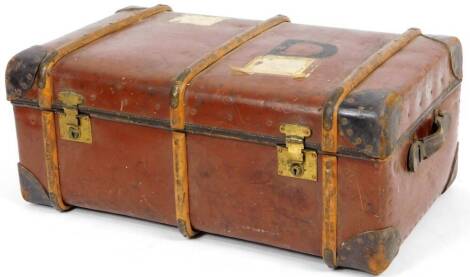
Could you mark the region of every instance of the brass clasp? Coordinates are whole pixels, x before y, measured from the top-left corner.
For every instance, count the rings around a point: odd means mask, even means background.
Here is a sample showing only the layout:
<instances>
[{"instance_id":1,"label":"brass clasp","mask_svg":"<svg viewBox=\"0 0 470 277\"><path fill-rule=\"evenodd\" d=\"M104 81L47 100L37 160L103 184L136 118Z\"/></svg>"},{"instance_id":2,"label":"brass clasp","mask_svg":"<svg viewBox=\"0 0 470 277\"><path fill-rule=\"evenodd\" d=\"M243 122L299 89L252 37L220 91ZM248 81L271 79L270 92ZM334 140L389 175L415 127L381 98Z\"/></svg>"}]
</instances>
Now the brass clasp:
<instances>
[{"instance_id":1,"label":"brass clasp","mask_svg":"<svg viewBox=\"0 0 470 277\"><path fill-rule=\"evenodd\" d=\"M311 130L307 127L295 124L284 124L280 126L280 132L286 135L286 147L280 146L277 147L278 159L278 175L297 178L316 181L317 179L317 152L310 150L305 150L304 141L305 138L311 136Z\"/></svg>"},{"instance_id":2,"label":"brass clasp","mask_svg":"<svg viewBox=\"0 0 470 277\"><path fill-rule=\"evenodd\" d=\"M82 96L74 92L69 91L59 92L59 100L62 104L64 113L59 114L59 123L60 135L62 139L78 142L86 143L91 144L92 142L91 128L91 124L90 117L87 115L79 114L78 105L82 104L84 100Z\"/></svg>"}]
</instances>

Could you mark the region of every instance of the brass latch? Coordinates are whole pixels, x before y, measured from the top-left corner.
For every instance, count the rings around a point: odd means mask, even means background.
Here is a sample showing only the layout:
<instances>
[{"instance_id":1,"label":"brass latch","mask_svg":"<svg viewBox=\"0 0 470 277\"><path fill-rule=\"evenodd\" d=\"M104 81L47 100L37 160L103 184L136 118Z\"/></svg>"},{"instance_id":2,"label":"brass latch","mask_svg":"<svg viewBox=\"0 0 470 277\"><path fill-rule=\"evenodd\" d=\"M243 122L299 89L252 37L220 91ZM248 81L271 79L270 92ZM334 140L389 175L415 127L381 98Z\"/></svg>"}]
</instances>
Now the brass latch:
<instances>
[{"instance_id":1,"label":"brass latch","mask_svg":"<svg viewBox=\"0 0 470 277\"><path fill-rule=\"evenodd\" d=\"M317 152L310 150L305 150L304 141L305 138L311 136L311 130L307 127L294 124L284 124L280 126L280 132L286 135L286 147L280 146L277 147L278 157L278 175L297 178L316 181L317 179Z\"/></svg>"},{"instance_id":2,"label":"brass latch","mask_svg":"<svg viewBox=\"0 0 470 277\"><path fill-rule=\"evenodd\" d=\"M63 139L78 142L87 143L92 144L91 123L89 115L80 114L78 110L78 105L82 104L84 100L82 96L76 93L69 91L63 91L65 92L60 92L58 97L63 106L64 113L59 113L59 121L60 137Z\"/></svg>"}]
</instances>

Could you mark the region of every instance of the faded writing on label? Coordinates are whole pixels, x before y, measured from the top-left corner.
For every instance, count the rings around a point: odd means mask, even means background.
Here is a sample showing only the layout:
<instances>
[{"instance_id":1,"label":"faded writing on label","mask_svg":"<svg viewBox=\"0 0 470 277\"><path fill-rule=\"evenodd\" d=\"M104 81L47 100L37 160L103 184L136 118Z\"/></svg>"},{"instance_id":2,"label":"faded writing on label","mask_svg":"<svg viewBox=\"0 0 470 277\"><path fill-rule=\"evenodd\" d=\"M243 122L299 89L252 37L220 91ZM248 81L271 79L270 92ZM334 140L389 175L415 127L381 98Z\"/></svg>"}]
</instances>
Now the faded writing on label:
<instances>
[{"instance_id":1,"label":"faded writing on label","mask_svg":"<svg viewBox=\"0 0 470 277\"><path fill-rule=\"evenodd\" d=\"M212 16L200 15L186 14L171 19L169 22L186 24L190 24L204 26L210 26L226 19L227 18L221 17Z\"/></svg>"},{"instance_id":2,"label":"faded writing on label","mask_svg":"<svg viewBox=\"0 0 470 277\"><path fill-rule=\"evenodd\" d=\"M288 76L294 78L307 78L317 65L315 62L316 60L312 58L306 57L271 55L257 56L243 67L232 67L232 69L238 72L249 74L266 74Z\"/></svg>"}]
</instances>

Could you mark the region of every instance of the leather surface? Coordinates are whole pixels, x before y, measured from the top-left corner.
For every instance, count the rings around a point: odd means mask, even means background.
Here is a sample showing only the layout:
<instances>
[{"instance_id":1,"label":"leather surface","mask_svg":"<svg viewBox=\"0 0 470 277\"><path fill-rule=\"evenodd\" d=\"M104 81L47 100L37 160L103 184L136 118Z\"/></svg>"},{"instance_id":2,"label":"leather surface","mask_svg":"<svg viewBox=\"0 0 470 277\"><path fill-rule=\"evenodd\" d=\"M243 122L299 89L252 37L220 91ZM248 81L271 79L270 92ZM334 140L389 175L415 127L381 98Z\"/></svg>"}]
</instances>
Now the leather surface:
<instances>
[{"instance_id":1,"label":"leather surface","mask_svg":"<svg viewBox=\"0 0 470 277\"><path fill-rule=\"evenodd\" d=\"M110 122L99 119L92 119L93 135L93 144L78 143L59 139L58 144L61 188L65 202L76 206L122 214L168 224L175 224L175 214L172 166L171 137L170 133L164 130L115 122Z\"/></svg>"},{"instance_id":2,"label":"leather surface","mask_svg":"<svg viewBox=\"0 0 470 277\"><path fill-rule=\"evenodd\" d=\"M254 241L320 256L321 244L321 183L294 179L276 175L276 148L260 144L196 135L188 135L191 220L196 229L212 233ZM59 140L59 159L62 190L65 201L71 205L132 216L169 224L175 224L171 158L171 137L168 131L147 127L92 119L94 143L90 145ZM344 241L361 232L395 226L404 239L444 188L450 171L456 144L458 117L459 92L455 91L438 109L451 114L452 124L442 149L420 164L416 173L407 172L406 160L409 143L405 143L387 160L370 160L339 156L339 208L338 241ZM39 110L16 107L15 112L18 134L21 163L27 165L43 184L45 180L43 160ZM431 116L418 127L417 138L431 133Z\"/></svg>"},{"instance_id":3,"label":"leather surface","mask_svg":"<svg viewBox=\"0 0 470 277\"><path fill-rule=\"evenodd\" d=\"M148 118L169 119L170 90L177 75L194 62L230 38L254 25L254 21L227 19L211 26L202 26L189 24L171 23L170 20L181 15L177 13L163 13L142 21L119 32L110 35L78 50L61 60L54 68L54 81L55 99L57 99L57 93L63 90L71 89L84 96L86 106L108 111L124 112Z\"/></svg>"},{"instance_id":4,"label":"leather surface","mask_svg":"<svg viewBox=\"0 0 470 277\"><path fill-rule=\"evenodd\" d=\"M46 189L46 175L44 159L44 155L42 131L41 113L40 110L23 107L14 107L14 111L19 153L19 163L33 173L41 185Z\"/></svg>"},{"instance_id":5,"label":"leather surface","mask_svg":"<svg viewBox=\"0 0 470 277\"><path fill-rule=\"evenodd\" d=\"M312 136L306 139L310 148L319 149L322 112L325 102L344 78L358 65L397 35L285 23L266 32L237 49L197 76L187 88L185 105L186 122L192 125L282 139L278 126L284 123L302 124L312 129ZM232 37L255 25L255 21L228 18L210 26L176 23L170 21L184 14L166 12L149 18L79 49L61 60L53 69L55 100L59 91L72 90L84 96L85 100L84 106L112 112L124 113L150 119L169 120L170 91L176 76L193 63ZM340 123L339 151L356 153L375 158L385 158L391 153L403 132L455 81L447 47L442 43L420 36L386 62L351 93L340 108ZM306 79L268 74L244 74L233 70L247 64L256 57L265 55L279 55L285 57L308 57L313 59L313 70ZM115 15L44 45L50 50L102 26L114 18L134 11L127 11ZM34 89L29 98L37 97Z\"/></svg>"},{"instance_id":6,"label":"leather surface","mask_svg":"<svg viewBox=\"0 0 470 277\"><path fill-rule=\"evenodd\" d=\"M456 144L459 93L452 93L440 108L452 115L451 131L441 150L420 165L418 171L412 174L406 170L406 157L411 138L397 145L394 151L384 152L385 146L406 134L429 107L454 80L446 48L435 42L419 37L366 79L347 99L339 120L352 118L344 109L352 109L358 118L374 117L379 129L371 138L393 138L379 142L383 150L367 153L367 144L355 143L357 136L349 135L346 127L340 141L341 147L358 151L375 158L367 159L342 155L338 157L339 179L339 208L338 241L342 242L361 232L395 226L404 239L443 188L449 175ZM187 90L187 121L193 124L282 138L278 130L281 123L304 124L312 129L313 135L307 139L310 147L316 148L320 140L321 113L324 102L336 86L354 67L396 35L287 24L282 24L236 50L195 79ZM315 183L277 175L276 147L269 145L188 133L187 141L191 220L195 228L207 232L254 241L320 256L321 242L321 174ZM84 96L86 106L108 111L128 113L147 118L168 120L170 88L177 74L197 59L234 35L254 25L254 21L228 19L208 27L168 23L177 13L164 13L80 49L59 62L53 72L55 93L65 90L72 90ZM171 155L171 134L168 130L108 121L92 117L93 145L83 144L58 139L61 188L65 202L71 205L132 216L168 224L176 224ZM15 106L15 112L21 163L45 185L45 175L40 110ZM256 56L268 54L275 50L282 55L313 55L318 65L306 80L267 75L244 75L233 72L232 66L243 66ZM333 45L337 49L324 57L317 45L299 43L289 48L279 48L287 39L312 40ZM45 45L50 49L82 34L86 29ZM430 117L421 123L417 135L427 135L431 130ZM380 108L368 110L363 101L376 93L373 104ZM37 92L34 88L27 96L35 100Z\"/></svg>"},{"instance_id":7,"label":"leather surface","mask_svg":"<svg viewBox=\"0 0 470 277\"><path fill-rule=\"evenodd\" d=\"M277 152L275 147L219 138L214 138L198 135L187 135L189 168L188 173L190 184L190 202L191 222L196 229L227 236L250 240L316 255L320 255L321 243L321 194L321 182L315 182L281 176L277 175ZM197 157L208 157L203 159Z\"/></svg>"}]
</instances>

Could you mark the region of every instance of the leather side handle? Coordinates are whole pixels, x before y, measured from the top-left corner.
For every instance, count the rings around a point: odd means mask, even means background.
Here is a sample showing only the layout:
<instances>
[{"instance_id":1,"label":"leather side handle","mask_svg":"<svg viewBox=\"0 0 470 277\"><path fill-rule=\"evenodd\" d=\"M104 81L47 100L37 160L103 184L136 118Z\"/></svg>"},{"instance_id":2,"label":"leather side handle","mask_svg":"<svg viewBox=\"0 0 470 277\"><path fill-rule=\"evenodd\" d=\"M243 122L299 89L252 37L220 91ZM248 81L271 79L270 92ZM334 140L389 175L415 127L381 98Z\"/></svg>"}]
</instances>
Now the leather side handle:
<instances>
[{"instance_id":1,"label":"leather side handle","mask_svg":"<svg viewBox=\"0 0 470 277\"><path fill-rule=\"evenodd\" d=\"M450 115L448 113L444 113L438 110L434 112L433 128L434 132L430 135L415 141L411 144L410 149L408 155L408 170L411 172L415 172L420 162L428 158L438 151L444 143L446 138L447 133L450 125L451 119Z\"/></svg>"}]
</instances>

